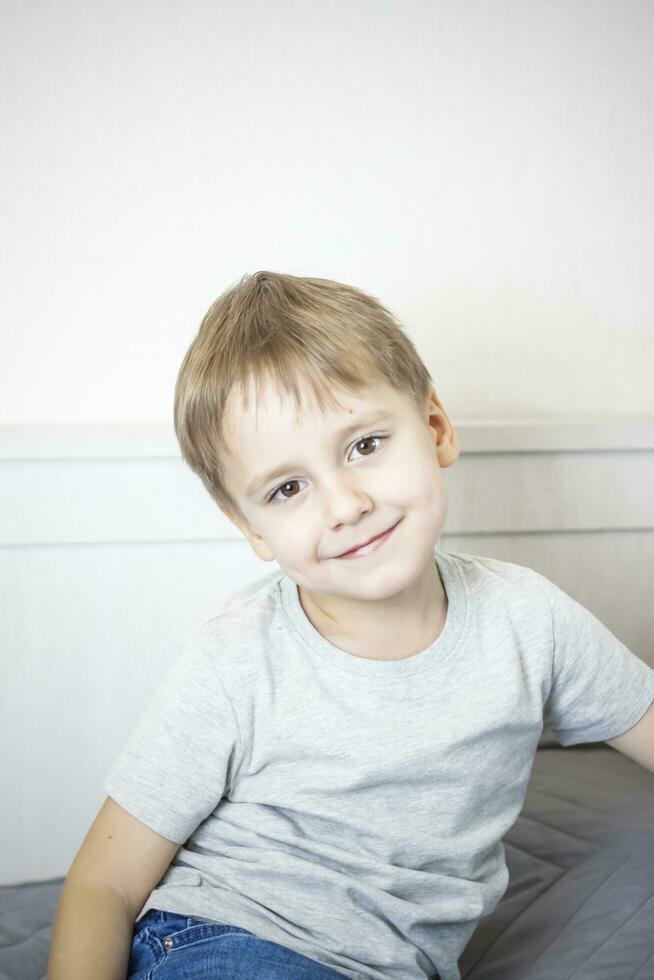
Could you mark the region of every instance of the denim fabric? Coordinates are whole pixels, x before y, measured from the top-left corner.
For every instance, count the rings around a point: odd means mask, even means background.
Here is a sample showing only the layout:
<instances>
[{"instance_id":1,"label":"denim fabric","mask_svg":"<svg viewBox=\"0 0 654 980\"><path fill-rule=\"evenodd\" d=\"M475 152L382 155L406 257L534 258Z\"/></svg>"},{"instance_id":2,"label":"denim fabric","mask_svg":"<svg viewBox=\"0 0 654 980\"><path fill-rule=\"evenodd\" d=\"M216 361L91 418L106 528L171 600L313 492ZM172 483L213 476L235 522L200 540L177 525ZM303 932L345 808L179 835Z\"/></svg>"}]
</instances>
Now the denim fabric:
<instances>
[{"instance_id":1,"label":"denim fabric","mask_svg":"<svg viewBox=\"0 0 654 980\"><path fill-rule=\"evenodd\" d=\"M135 926L126 980L248 980L331 980L344 976L282 945L259 938L245 929L227 924L208 921L151 908Z\"/></svg>"}]
</instances>

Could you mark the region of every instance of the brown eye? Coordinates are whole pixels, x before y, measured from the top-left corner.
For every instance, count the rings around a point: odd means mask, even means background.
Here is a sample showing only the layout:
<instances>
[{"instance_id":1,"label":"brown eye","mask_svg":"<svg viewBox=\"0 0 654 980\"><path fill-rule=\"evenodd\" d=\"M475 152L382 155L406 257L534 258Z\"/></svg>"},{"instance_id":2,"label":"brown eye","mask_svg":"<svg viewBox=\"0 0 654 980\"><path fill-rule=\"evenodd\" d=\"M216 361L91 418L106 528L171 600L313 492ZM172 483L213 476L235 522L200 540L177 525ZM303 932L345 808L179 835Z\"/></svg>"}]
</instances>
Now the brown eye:
<instances>
[{"instance_id":1,"label":"brown eye","mask_svg":"<svg viewBox=\"0 0 654 980\"><path fill-rule=\"evenodd\" d=\"M369 443L373 443L375 439L375 437L367 437L365 438L360 440L356 444L357 447L363 444ZM370 455L370 453L365 453L362 455Z\"/></svg>"},{"instance_id":2,"label":"brown eye","mask_svg":"<svg viewBox=\"0 0 654 980\"><path fill-rule=\"evenodd\" d=\"M281 492L286 489L286 488L295 484L297 486L298 481L293 480L295 481L289 481L279 487L277 492ZM285 496L285 499L290 499L290 498ZM291 497L295 495L296 494L292 494Z\"/></svg>"},{"instance_id":3,"label":"brown eye","mask_svg":"<svg viewBox=\"0 0 654 980\"><path fill-rule=\"evenodd\" d=\"M376 444L380 445L389 437L378 435L372 435L365 437L363 437L356 442L353 447L353 451L360 452L359 446L367 444L373 444L373 448L372 451L360 453L362 456L366 457L375 454L378 450Z\"/></svg>"}]
</instances>

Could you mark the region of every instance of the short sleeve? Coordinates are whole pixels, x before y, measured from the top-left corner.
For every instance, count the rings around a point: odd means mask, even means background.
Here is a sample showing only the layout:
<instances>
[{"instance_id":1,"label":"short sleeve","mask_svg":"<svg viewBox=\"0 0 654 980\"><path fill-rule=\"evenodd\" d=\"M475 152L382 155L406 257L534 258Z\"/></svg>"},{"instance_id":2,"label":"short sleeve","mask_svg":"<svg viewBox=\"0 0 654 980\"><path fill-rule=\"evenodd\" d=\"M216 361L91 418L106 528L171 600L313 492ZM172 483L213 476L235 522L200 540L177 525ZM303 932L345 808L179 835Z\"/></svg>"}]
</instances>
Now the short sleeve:
<instances>
[{"instance_id":1,"label":"short sleeve","mask_svg":"<svg viewBox=\"0 0 654 980\"><path fill-rule=\"evenodd\" d=\"M654 669L634 654L599 620L588 610L544 576L536 573L538 581L546 596L551 611L553 640L551 685L544 711L544 726L550 728L558 741L564 746L587 742L606 741L623 734L636 724L645 713L654 699Z\"/></svg>"},{"instance_id":2,"label":"short sleeve","mask_svg":"<svg viewBox=\"0 0 654 980\"><path fill-rule=\"evenodd\" d=\"M223 795L240 750L239 729L233 706L220 679L219 659L205 648L196 630L184 639L181 653L169 668L146 709L106 775L102 785L106 794L139 820L173 842L183 844L204 819L215 809Z\"/></svg>"}]
</instances>

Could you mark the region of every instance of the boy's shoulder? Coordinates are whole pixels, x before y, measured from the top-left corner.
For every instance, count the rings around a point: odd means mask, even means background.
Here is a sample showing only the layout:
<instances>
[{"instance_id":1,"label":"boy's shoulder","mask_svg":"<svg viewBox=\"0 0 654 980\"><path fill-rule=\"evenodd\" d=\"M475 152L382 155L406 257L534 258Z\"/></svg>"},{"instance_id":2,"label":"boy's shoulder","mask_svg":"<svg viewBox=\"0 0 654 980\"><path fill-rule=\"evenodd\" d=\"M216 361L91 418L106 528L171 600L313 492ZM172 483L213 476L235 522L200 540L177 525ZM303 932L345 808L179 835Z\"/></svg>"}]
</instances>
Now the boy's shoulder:
<instances>
[{"instance_id":1,"label":"boy's shoulder","mask_svg":"<svg viewBox=\"0 0 654 980\"><path fill-rule=\"evenodd\" d=\"M529 590L538 589L537 582L542 576L531 567L492 557L460 552L438 552L444 555L446 561L459 569L468 588L476 586L482 587L494 585L499 588L524 587Z\"/></svg>"},{"instance_id":2,"label":"boy's shoulder","mask_svg":"<svg viewBox=\"0 0 654 980\"><path fill-rule=\"evenodd\" d=\"M194 641L210 640L218 635L229 636L237 641L245 639L243 631L248 631L252 628L265 630L265 623L274 616L279 596L279 585L284 574L280 569L247 583L223 598L219 608L215 614L191 630L190 636Z\"/></svg>"},{"instance_id":3,"label":"boy's shoulder","mask_svg":"<svg viewBox=\"0 0 654 980\"><path fill-rule=\"evenodd\" d=\"M529 566L487 556L450 551L445 560L457 569L464 583L466 611L466 635L468 640L476 644L481 641L484 648L499 643L507 651L507 637L512 637L518 645L530 644L539 636L543 642L543 649L548 649L553 637L553 594L559 590L548 579Z\"/></svg>"}]
</instances>

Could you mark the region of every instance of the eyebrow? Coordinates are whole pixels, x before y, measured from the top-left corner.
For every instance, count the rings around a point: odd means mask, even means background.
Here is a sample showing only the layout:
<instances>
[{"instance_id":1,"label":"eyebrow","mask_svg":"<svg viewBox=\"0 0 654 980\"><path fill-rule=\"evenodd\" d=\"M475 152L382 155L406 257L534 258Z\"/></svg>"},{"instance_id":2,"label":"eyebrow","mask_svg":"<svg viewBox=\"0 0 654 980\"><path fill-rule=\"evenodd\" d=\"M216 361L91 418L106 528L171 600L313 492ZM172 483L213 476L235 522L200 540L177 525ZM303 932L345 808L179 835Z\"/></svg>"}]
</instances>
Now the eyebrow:
<instances>
[{"instance_id":1,"label":"eyebrow","mask_svg":"<svg viewBox=\"0 0 654 980\"><path fill-rule=\"evenodd\" d=\"M246 495L251 496L258 491L269 482L293 469L303 464L290 462L276 467L272 470L253 479L246 488ZM340 439L351 434L360 428L392 418L392 413L380 411L375 413L366 414L359 419L334 433L335 438Z\"/></svg>"}]
</instances>

